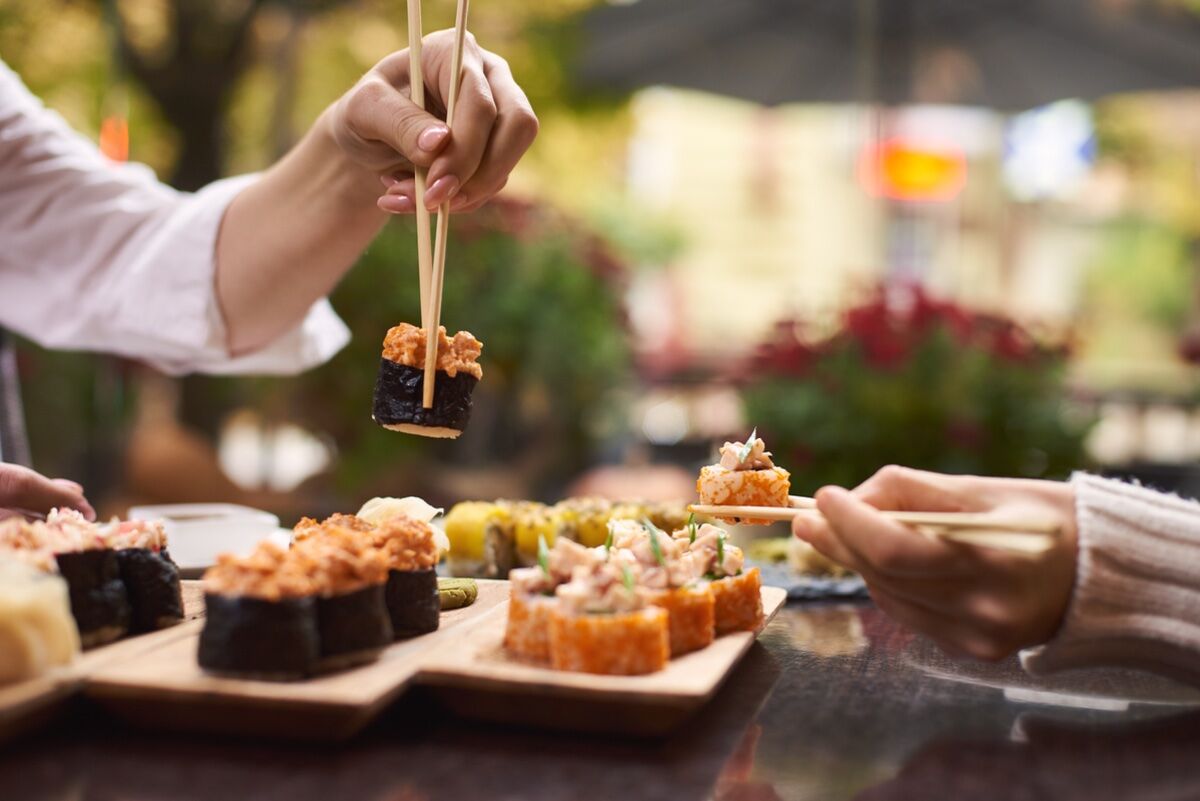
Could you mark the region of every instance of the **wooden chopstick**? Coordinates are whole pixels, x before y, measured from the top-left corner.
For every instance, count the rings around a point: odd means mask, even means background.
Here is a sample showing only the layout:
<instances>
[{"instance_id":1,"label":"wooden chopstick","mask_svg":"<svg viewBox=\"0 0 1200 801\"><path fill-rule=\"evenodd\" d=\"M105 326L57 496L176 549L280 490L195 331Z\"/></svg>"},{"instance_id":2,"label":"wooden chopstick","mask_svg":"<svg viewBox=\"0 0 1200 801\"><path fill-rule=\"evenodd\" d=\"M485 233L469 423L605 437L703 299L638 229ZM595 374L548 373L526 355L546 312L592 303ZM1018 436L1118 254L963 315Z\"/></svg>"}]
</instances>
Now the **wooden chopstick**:
<instances>
[{"instance_id":1,"label":"wooden chopstick","mask_svg":"<svg viewBox=\"0 0 1200 801\"><path fill-rule=\"evenodd\" d=\"M1043 553L1052 548L1061 532L1058 522L1041 519L1011 519L983 513L879 511L884 517L911 526L922 535L1027 555ZM821 514L815 508L707 505L694 504L688 507L689 511L714 517L789 521L799 516Z\"/></svg>"},{"instance_id":2,"label":"wooden chopstick","mask_svg":"<svg viewBox=\"0 0 1200 801\"><path fill-rule=\"evenodd\" d=\"M880 514L894 521L910 525L942 528L975 529L1010 532L1019 534L1056 536L1061 532L1058 522L1042 519L1018 519L1002 518L986 513L893 511L881 510ZM815 508L752 506L701 505L689 505L689 511L712 516L782 520L789 520L803 514L820 514Z\"/></svg>"},{"instance_id":3,"label":"wooden chopstick","mask_svg":"<svg viewBox=\"0 0 1200 801\"><path fill-rule=\"evenodd\" d=\"M447 200L440 204L438 211L433 260L433 268L428 298L429 307L425 321L427 343L426 350L425 372L423 382L423 408L431 408L433 404L438 346L448 230L451 203ZM452 129L461 81L463 53L469 6L469 0L458 0L456 13L455 46L452 58L452 78L447 105L447 127Z\"/></svg>"},{"instance_id":4,"label":"wooden chopstick","mask_svg":"<svg viewBox=\"0 0 1200 801\"><path fill-rule=\"evenodd\" d=\"M415 198L417 229L420 298L422 321L422 327L427 328L427 308L433 269L430 236L430 216L425 204L427 169L414 164ZM420 0L408 0L408 33L410 56L410 90L412 102L419 108L425 109L425 98L422 62L422 28Z\"/></svg>"}]
</instances>

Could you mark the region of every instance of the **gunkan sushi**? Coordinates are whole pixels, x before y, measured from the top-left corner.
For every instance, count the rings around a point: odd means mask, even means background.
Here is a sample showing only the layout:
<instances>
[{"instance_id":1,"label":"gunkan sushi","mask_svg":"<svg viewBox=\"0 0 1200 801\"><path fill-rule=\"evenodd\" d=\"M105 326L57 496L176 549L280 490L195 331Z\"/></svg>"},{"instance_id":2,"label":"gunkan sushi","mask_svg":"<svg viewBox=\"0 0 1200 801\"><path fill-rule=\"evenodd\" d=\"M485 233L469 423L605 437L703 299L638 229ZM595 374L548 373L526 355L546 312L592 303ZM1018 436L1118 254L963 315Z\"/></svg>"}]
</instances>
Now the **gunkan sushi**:
<instances>
[{"instance_id":1,"label":"gunkan sushi","mask_svg":"<svg viewBox=\"0 0 1200 801\"><path fill-rule=\"evenodd\" d=\"M419 635L437 630L439 624L440 608L436 571L439 555L433 529L428 522L400 516L387 519L368 534L372 545L384 554L388 568L385 596L386 605L396 638Z\"/></svg>"},{"instance_id":2,"label":"gunkan sushi","mask_svg":"<svg viewBox=\"0 0 1200 801\"><path fill-rule=\"evenodd\" d=\"M179 570L167 551L166 535L161 523L135 520L112 523L105 532L106 542L116 553L120 576L126 590L131 608L130 631L135 633L146 632L168 627L182 621L184 616Z\"/></svg>"},{"instance_id":3,"label":"gunkan sushi","mask_svg":"<svg viewBox=\"0 0 1200 801\"><path fill-rule=\"evenodd\" d=\"M116 553L108 544L101 530L75 510L53 508L43 523L30 524L31 528L53 553L58 571L68 585L72 613L76 621L83 648L110 643L128 633L132 613L126 589L121 579L120 568Z\"/></svg>"},{"instance_id":4,"label":"gunkan sushi","mask_svg":"<svg viewBox=\"0 0 1200 801\"><path fill-rule=\"evenodd\" d=\"M702 505L735 505L789 507L790 475L788 471L774 465L762 439L758 438L755 431L745 442L726 442L720 450L720 463L702 467L696 486ZM742 519L724 518L727 522L766 525L773 521L762 519Z\"/></svg>"},{"instance_id":5,"label":"gunkan sushi","mask_svg":"<svg viewBox=\"0 0 1200 801\"><path fill-rule=\"evenodd\" d=\"M317 584L299 560L289 559L289 552L271 543L262 543L245 558L222 553L215 565L203 575L206 615L199 643L198 659L201 667L211 672L277 680L301 679L317 672L321 652L316 604Z\"/></svg>"},{"instance_id":6,"label":"gunkan sushi","mask_svg":"<svg viewBox=\"0 0 1200 801\"><path fill-rule=\"evenodd\" d=\"M472 407L472 394L483 374L478 359L483 344L469 332L461 331L449 338L444 327L440 327L432 408L424 408L423 401L426 352L426 331L407 323L401 323L388 331L383 343L382 356L374 392L373 417L378 424L391 430L435 438L457 438L468 423Z\"/></svg>"},{"instance_id":7,"label":"gunkan sushi","mask_svg":"<svg viewBox=\"0 0 1200 801\"><path fill-rule=\"evenodd\" d=\"M320 657L319 670L340 669L373 660L393 639L393 631L384 598L389 566L383 554L371 546L361 533L349 528L332 526L325 527L320 536L310 537L296 543L287 556L294 569L312 577L316 598L316 615Z\"/></svg>"},{"instance_id":8,"label":"gunkan sushi","mask_svg":"<svg viewBox=\"0 0 1200 801\"><path fill-rule=\"evenodd\" d=\"M737 631L758 631L762 626L764 617L761 594L761 578L759 568L744 569L744 555L740 548L728 543L726 532L717 526L704 524L694 528L686 528L673 534L676 539L687 542L689 552L697 560L696 569L707 579L714 598L714 627L717 636Z\"/></svg>"},{"instance_id":9,"label":"gunkan sushi","mask_svg":"<svg viewBox=\"0 0 1200 801\"><path fill-rule=\"evenodd\" d=\"M23 559L10 558L11 552L0 553L0 685L35 677L54 667L69 664L80 649L79 633L71 613L67 586L62 578L45 570L51 566L44 562L41 569Z\"/></svg>"}]
</instances>

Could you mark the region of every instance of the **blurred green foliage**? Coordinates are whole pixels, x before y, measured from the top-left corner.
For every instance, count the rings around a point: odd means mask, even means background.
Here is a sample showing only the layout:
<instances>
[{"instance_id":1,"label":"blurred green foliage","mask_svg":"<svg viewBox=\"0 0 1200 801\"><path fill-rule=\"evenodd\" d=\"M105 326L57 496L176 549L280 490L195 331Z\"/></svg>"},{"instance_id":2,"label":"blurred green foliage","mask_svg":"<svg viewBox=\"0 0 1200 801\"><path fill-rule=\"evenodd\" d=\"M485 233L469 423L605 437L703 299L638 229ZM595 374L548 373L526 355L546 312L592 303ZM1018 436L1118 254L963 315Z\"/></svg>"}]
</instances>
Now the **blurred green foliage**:
<instances>
[{"instance_id":1,"label":"blurred green foliage","mask_svg":"<svg viewBox=\"0 0 1200 801\"><path fill-rule=\"evenodd\" d=\"M809 493L827 482L853 487L884 464L895 463L944 472L1033 477L1062 477L1084 465L1083 440L1091 421L1073 418L1064 407L1065 350L1040 343L1009 319L976 313L933 299L913 287L891 287L846 312L841 330L816 344L806 342L794 324L783 323L753 358L743 396L746 414L780 460L793 471L793 489Z\"/></svg>"}]
</instances>

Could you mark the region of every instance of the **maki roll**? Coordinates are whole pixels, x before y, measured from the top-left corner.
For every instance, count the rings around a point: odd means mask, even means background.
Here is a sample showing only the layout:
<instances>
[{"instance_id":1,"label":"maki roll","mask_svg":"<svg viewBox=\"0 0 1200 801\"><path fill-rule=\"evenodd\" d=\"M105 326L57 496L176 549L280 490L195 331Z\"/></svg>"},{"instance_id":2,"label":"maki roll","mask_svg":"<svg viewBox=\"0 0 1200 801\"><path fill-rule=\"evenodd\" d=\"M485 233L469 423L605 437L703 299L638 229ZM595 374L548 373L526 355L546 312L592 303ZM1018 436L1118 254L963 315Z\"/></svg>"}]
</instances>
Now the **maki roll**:
<instances>
[{"instance_id":1,"label":"maki roll","mask_svg":"<svg viewBox=\"0 0 1200 801\"><path fill-rule=\"evenodd\" d=\"M672 538L647 519L642 523L630 520L613 521L610 527L613 534L613 546L632 555L640 567L638 582L650 604L668 611L671 656L678 656L707 646L713 641L715 628L715 600L708 583L703 580L704 564L688 548L688 541Z\"/></svg>"},{"instance_id":2,"label":"maki roll","mask_svg":"<svg viewBox=\"0 0 1200 801\"><path fill-rule=\"evenodd\" d=\"M757 631L762 627L764 617L761 594L761 576L757 567L744 571L744 556L741 549L726 542L726 531L716 526L706 524L676 532L675 538L688 541L688 551L696 561L696 569L707 579L714 599L714 624L716 636L737 631Z\"/></svg>"},{"instance_id":3,"label":"maki roll","mask_svg":"<svg viewBox=\"0 0 1200 801\"><path fill-rule=\"evenodd\" d=\"M476 501L457 503L450 509L444 520L444 525L449 547L448 562L450 573L455 576L470 576L483 577L487 575L485 558L485 532L490 523L509 517L509 509L499 503ZM505 575L497 572L493 575Z\"/></svg>"},{"instance_id":4,"label":"maki roll","mask_svg":"<svg viewBox=\"0 0 1200 801\"><path fill-rule=\"evenodd\" d=\"M720 450L720 460L718 464L703 466L696 484L702 505L739 505L785 507L789 506L790 474L782 468L775 466L771 459L771 453L765 450L764 442L753 432L746 442L726 442ZM761 519L722 518L728 522L766 525L773 521Z\"/></svg>"},{"instance_id":5,"label":"maki roll","mask_svg":"<svg viewBox=\"0 0 1200 801\"><path fill-rule=\"evenodd\" d=\"M298 560L290 560L288 552L270 543L262 543L246 558L223 554L204 576L206 616L199 643L198 659L201 667L211 672L277 680L302 679L317 671L321 648L317 624L316 587L311 576L298 569Z\"/></svg>"},{"instance_id":6,"label":"maki roll","mask_svg":"<svg viewBox=\"0 0 1200 801\"><path fill-rule=\"evenodd\" d=\"M54 667L69 664L80 649L80 638L71 611L67 586L63 579L36 566L24 558L9 558L14 555L5 549L0 555L0 685L36 677Z\"/></svg>"},{"instance_id":7,"label":"maki roll","mask_svg":"<svg viewBox=\"0 0 1200 801\"><path fill-rule=\"evenodd\" d=\"M312 577L317 595L315 605L320 658L318 668L324 671L341 669L373 660L393 639L393 631L385 602L385 586L388 576L388 566L383 554L369 545L361 533L349 528L326 527L318 537L311 537L297 543L288 554L296 569Z\"/></svg>"},{"instance_id":8,"label":"maki roll","mask_svg":"<svg viewBox=\"0 0 1200 801\"><path fill-rule=\"evenodd\" d=\"M589 570L605 561L605 554L595 549L588 549L568 539L558 539L553 549L546 549L544 538L539 545L539 566L511 570L509 577L511 589L504 643L507 652L520 659L541 663L548 662L550 657L549 637L551 613L556 605L554 594L557 587L569 580L577 566Z\"/></svg>"},{"instance_id":9,"label":"maki roll","mask_svg":"<svg viewBox=\"0 0 1200 801\"><path fill-rule=\"evenodd\" d=\"M436 572L439 555L432 526L427 522L404 516L398 516L387 520L367 534L373 547L383 554L388 569L385 590L385 603L396 639L435 631L439 626L440 603Z\"/></svg>"},{"instance_id":10,"label":"maki roll","mask_svg":"<svg viewBox=\"0 0 1200 801\"><path fill-rule=\"evenodd\" d=\"M516 534L517 518L528 513L529 508L538 505L525 502L500 501L500 505L505 510L504 514L494 516L488 520L484 528L482 546L483 554L482 577L495 579L506 575L520 564L518 556Z\"/></svg>"},{"instance_id":11,"label":"maki roll","mask_svg":"<svg viewBox=\"0 0 1200 801\"><path fill-rule=\"evenodd\" d=\"M58 572L67 583L72 613L78 627L82 647L87 648L115 641L129 632L131 609L115 550L111 548L98 528L76 511L56 509L50 512L43 525L33 524L35 531L39 529L54 556Z\"/></svg>"},{"instance_id":12,"label":"maki roll","mask_svg":"<svg viewBox=\"0 0 1200 801\"><path fill-rule=\"evenodd\" d=\"M478 359L483 344L469 332L461 331L449 338L444 327L440 327L433 404L432 408L423 408L424 379L426 355L426 335L423 329L405 322L389 329L384 341L381 361L374 392L373 419L387 429L429 437L457 438L468 423L472 407L472 394L483 373Z\"/></svg>"},{"instance_id":13,"label":"maki roll","mask_svg":"<svg viewBox=\"0 0 1200 801\"><path fill-rule=\"evenodd\" d=\"M665 667L670 654L668 614L664 609L649 605L636 586L636 561L621 559L619 551L608 561L587 569L574 571L572 580L556 588L556 603L550 611L549 646L551 665L556 669L615 675L638 675L654 672Z\"/></svg>"},{"instance_id":14,"label":"maki roll","mask_svg":"<svg viewBox=\"0 0 1200 801\"><path fill-rule=\"evenodd\" d=\"M166 536L161 523L141 521L128 521L115 524L105 537L115 551L121 579L125 587L131 608L130 631L137 633L158 630L181 622L184 616L179 571L166 550Z\"/></svg>"}]
</instances>

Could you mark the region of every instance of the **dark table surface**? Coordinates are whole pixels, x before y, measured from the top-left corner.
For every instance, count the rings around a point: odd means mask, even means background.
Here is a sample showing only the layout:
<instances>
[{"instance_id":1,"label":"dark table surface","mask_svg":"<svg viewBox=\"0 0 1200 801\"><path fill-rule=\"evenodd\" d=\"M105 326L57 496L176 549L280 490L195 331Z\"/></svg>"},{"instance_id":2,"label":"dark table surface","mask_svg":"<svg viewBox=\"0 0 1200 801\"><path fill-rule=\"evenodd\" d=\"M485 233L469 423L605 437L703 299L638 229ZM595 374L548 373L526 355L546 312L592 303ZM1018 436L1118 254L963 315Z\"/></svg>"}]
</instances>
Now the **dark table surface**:
<instances>
[{"instance_id":1,"label":"dark table surface","mask_svg":"<svg viewBox=\"0 0 1200 801\"><path fill-rule=\"evenodd\" d=\"M1200 692L1147 674L1084 670L1042 681L1024 676L1014 661L993 665L952 662L866 604L853 605L791 605L781 612L711 704L674 736L660 742L566 735L482 725L446 716L433 699L419 694L405 697L359 738L341 745L317 746L143 732L129 729L82 703L38 732L0 746L0 799L7 801L78 799L244 799L417 801L447 799L594 799L608 801L716 799L956 799L1153 799L1200 799Z\"/></svg>"}]
</instances>

